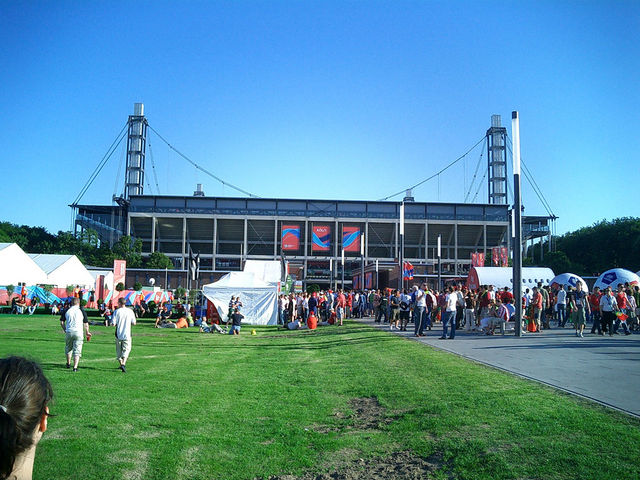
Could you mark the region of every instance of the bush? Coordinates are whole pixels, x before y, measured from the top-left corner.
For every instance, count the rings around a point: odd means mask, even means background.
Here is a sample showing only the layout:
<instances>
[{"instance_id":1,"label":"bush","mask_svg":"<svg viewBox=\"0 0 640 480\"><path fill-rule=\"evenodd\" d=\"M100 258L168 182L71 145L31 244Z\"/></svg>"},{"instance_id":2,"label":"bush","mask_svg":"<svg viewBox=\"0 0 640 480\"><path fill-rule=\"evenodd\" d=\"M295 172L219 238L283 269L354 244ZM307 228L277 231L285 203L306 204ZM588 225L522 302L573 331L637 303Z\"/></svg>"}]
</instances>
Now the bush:
<instances>
[{"instance_id":1,"label":"bush","mask_svg":"<svg viewBox=\"0 0 640 480\"><path fill-rule=\"evenodd\" d=\"M71 296L72 295L74 290L74 286L72 285L68 285L65 290L66 290L67 296Z\"/></svg>"},{"instance_id":2,"label":"bush","mask_svg":"<svg viewBox=\"0 0 640 480\"><path fill-rule=\"evenodd\" d=\"M153 301L151 301L147 303L148 311L150 315L154 315L156 314L157 306L156 302L152 300Z\"/></svg>"},{"instance_id":3,"label":"bush","mask_svg":"<svg viewBox=\"0 0 640 480\"><path fill-rule=\"evenodd\" d=\"M125 289L124 283L120 282L115 286L116 291L121 292Z\"/></svg>"},{"instance_id":4,"label":"bush","mask_svg":"<svg viewBox=\"0 0 640 480\"><path fill-rule=\"evenodd\" d=\"M175 298L177 302L178 300L183 302L186 296L186 292L185 288L181 287L177 287L174 291L174 298Z\"/></svg>"},{"instance_id":5,"label":"bush","mask_svg":"<svg viewBox=\"0 0 640 480\"><path fill-rule=\"evenodd\" d=\"M81 307L85 307L87 303L87 301L83 299L80 300L80 305Z\"/></svg>"},{"instance_id":6,"label":"bush","mask_svg":"<svg viewBox=\"0 0 640 480\"><path fill-rule=\"evenodd\" d=\"M6 286L6 290L8 295L8 299L11 299L15 290L15 286L11 284Z\"/></svg>"},{"instance_id":7,"label":"bush","mask_svg":"<svg viewBox=\"0 0 640 480\"><path fill-rule=\"evenodd\" d=\"M142 284L138 281L134 283L133 289L134 291L138 291L142 290Z\"/></svg>"},{"instance_id":8,"label":"bush","mask_svg":"<svg viewBox=\"0 0 640 480\"><path fill-rule=\"evenodd\" d=\"M104 304L104 300L103 298L99 298L97 301L98 306L99 305Z\"/></svg>"},{"instance_id":9,"label":"bush","mask_svg":"<svg viewBox=\"0 0 640 480\"><path fill-rule=\"evenodd\" d=\"M308 294L312 294L312 293L316 292L316 293L320 291L320 289L319 285L315 284L311 284L307 286L306 290Z\"/></svg>"}]
</instances>

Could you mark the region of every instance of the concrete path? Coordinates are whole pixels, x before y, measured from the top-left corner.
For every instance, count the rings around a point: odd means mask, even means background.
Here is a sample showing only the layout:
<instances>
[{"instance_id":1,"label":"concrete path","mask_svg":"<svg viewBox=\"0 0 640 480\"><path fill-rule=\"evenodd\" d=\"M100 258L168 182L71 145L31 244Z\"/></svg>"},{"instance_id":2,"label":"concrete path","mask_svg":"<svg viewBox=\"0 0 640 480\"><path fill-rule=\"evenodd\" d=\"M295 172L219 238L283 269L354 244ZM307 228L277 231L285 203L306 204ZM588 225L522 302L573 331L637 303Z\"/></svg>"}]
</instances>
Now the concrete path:
<instances>
[{"instance_id":1,"label":"concrete path","mask_svg":"<svg viewBox=\"0 0 640 480\"><path fill-rule=\"evenodd\" d=\"M394 330L389 333L407 337L428 345L522 376L589 399L640 418L640 334L601 336L585 333L584 338L577 338L572 328L546 330L541 333L529 333L518 339L512 334L488 336L478 333L457 331L454 340L440 340L442 329L439 323L424 337L416 338L413 334L413 324L408 324L407 332ZM389 326L377 324L370 317L358 321L389 331Z\"/></svg>"}]
</instances>

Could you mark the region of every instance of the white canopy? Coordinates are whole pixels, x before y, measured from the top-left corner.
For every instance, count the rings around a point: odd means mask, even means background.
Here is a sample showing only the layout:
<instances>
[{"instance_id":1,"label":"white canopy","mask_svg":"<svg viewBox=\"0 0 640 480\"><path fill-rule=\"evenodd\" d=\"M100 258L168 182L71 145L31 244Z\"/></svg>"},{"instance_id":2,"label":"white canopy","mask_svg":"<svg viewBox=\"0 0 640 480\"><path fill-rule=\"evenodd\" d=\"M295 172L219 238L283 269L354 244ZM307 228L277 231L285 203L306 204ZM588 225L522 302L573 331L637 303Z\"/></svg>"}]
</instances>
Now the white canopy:
<instances>
[{"instance_id":1,"label":"white canopy","mask_svg":"<svg viewBox=\"0 0 640 480\"><path fill-rule=\"evenodd\" d=\"M609 287L615 290L619 284L624 284L628 282L631 285L640 285L640 277L636 274L628 270L619 268L615 268L607 271L600 275L596 281L594 286L603 289Z\"/></svg>"},{"instance_id":2,"label":"white canopy","mask_svg":"<svg viewBox=\"0 0 640 480\"><path fill-rule=\"evenodd\" d=\"M27 285L47 284L47 274L15 243L0 243L0 285L18 285L18 283L24 283Z\"/></svg>"},{"instance_id":3,"label":"white canopy","mask_svg":"<svg viewBox=\"0 0 640 480\"><path fill-rule=\"evenodd\" d=\"M483 285L491 285L500 289L506 287L513 288L512 267L472 267L467 279L467 286L471 289L476 289ZM544 285L548 285L554 277L554 273L550 268L532 267L522 267L522 287L531 289L540 282Z\"/></svg>"},{"instance_id":4,"label":"white canopy","mask_svg":"<svg viewBox=\"0 0 640 480\"><path fill-rule=\"evenodd\" d=\"M71 285L79 285L85 288L93 288L95 284L95 279L75 255L49 254L29 254L29 256L47 275L47 279L45 283L59 287L65 287Z\"/></svg>"},{"instance_id":5,"label":"white canopy","mask_svg":"<svg viewBox=\"0 0 640 480\"><path fill-rule=\"evenodd\" d=\"M581 283L583 292L588 292L588 286L586 282L580 276L570 273L564 273L558 275L554 277L550 284L551 288L555 290L560 288L560 285L564 285L565 288L570 287L576 287L577 283Z\"/></svg>"},{"instance_id":6,"label":"white canopy","mask_svg":"<svg viewBox=\"0 0 640 480\"><path fill-rule=\"evenodd\" d=\"M203 292L207 299L214 303L221 318L226 318L229 301L232 296L239 296L243 305L240 311L244 316L244 322L253 325L277 325L277 287L262 280L250 272L242 272L231 272L222 277L219 281L203 286Z\"/></svg>"},{"instance_id":7,"label":"white canopy","mask_svg":"<svg viewBox=\"0 0 640 480\"><path fill-rule=\"evenodd\" d=\"M272 285L280 283L282 278L282 266L280 261L272 261L246 260L243 272L253 273L257 279L259 279Z\"/></svg>"}]
</instances>

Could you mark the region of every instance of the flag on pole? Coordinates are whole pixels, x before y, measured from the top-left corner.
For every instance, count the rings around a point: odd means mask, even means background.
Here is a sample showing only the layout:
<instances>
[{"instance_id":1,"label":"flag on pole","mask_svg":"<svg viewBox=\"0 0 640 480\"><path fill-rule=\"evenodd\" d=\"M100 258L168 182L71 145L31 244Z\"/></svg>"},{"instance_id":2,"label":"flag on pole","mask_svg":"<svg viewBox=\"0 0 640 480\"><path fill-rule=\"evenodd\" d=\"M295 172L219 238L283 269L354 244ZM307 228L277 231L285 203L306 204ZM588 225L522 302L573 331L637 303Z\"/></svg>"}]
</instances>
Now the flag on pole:
<instances>
[{"instance_id":1,"label":"flag on pole","mask_svg":"<svg viewBox=\"0 0 640 480\"><path fill-rule=\"evenodd\" d=\"M414 268L413 266L410 262L406 261L404 262L403 273L403 280L412 280L414 277Z\"/></svg>"}]
</instances>

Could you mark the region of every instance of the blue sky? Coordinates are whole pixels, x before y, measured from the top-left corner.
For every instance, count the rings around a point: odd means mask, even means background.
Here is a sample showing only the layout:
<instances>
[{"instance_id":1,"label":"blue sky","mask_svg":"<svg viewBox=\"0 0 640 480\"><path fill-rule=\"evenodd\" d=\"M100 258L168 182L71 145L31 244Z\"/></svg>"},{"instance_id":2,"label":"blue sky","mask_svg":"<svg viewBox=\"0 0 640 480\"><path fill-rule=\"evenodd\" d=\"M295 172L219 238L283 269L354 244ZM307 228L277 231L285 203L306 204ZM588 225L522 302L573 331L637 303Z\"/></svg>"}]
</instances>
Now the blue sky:
<instances>
[{"instance_id":1,"label":"blue sky","mask_svg":"<svg viewBox=\"0 0 640 480\"><path fill-rule=\"evenodd\" d=\"M184 154L219 176L261 197L379 199L424 179L454 160L484 136L492 114L499 114L510 133L512 109L520 111L522 156L556 215L558 234L613 217L638 215L637 199L640 182L640 41L640 3L634 1L594 2L427 2L383 1L85 2L54 1L48 2L4 2L0 9L0 86L0 154L4 168L1 218L18 224L41 225L53 232L70 228L72 202L133 110L133 102L144 102L148 123ZM191 194L198 182L208 195L236 196L233 190L200 173L150 133L149 139L161 194ZM469 190L473 199L480 178L471 181L481 153L479 147L450 170L413 191L417 201L463 201ZM121 145L81 202L108 204L113 194L122 191L124 149ZM523 201L528 215L545 214L545 210L524 178ZM147 158L150 192L157 192ZM484 184L475 200L487 201Z\"/></svg>"}]
</instances>

